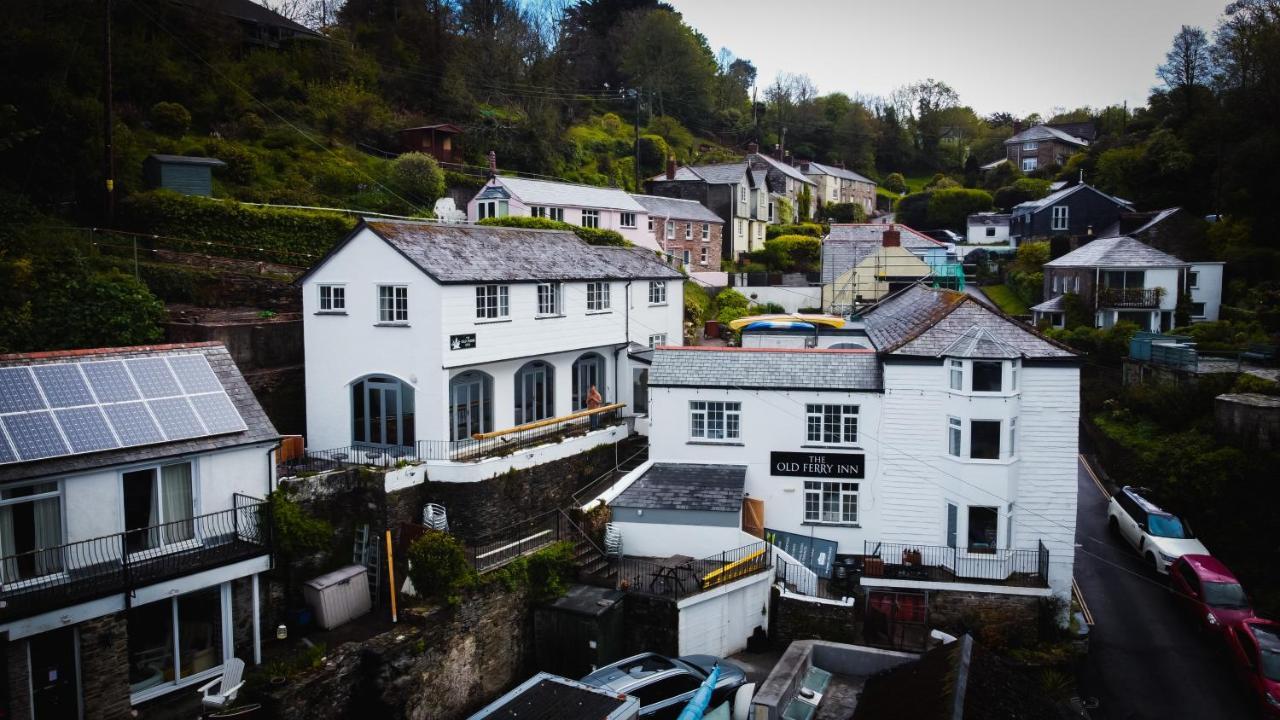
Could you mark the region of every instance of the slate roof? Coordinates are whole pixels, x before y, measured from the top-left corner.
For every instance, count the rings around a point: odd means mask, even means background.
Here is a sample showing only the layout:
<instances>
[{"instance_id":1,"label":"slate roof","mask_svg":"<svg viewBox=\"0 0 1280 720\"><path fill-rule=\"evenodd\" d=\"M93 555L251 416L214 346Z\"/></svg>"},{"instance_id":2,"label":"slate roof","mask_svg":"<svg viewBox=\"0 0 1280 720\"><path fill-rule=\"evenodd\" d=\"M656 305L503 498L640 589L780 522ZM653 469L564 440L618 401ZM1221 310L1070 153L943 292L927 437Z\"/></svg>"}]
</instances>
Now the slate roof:
<instances>
[{"instance_id":1,"label":"slate roof","mask_svg":"<svg viewBox=\"0 0 1280 720\"><path fill-rule=\"evenodd\" d=\"M1182 267L1188 265L1184 261L1128 236L1098 238L1068 253L1045 264L1045 267Z\"/></svg>"},{"instance_id":2,"label":"slate roof","mask_svg":"<svg viewBox=\"0 0 1280 720\"><path fill-rule=\"evenodd\" d=\"M569 231L403 221L377 220L364 222L342 243L330 251L330 256L363 230L369 230L382 238L438 283L515 282L648 279L675 280L684 277L658 260L651 250L589 245ZM308 274L323 264L323 259Z\"/></svg>"},{"instance_id":3,"label":"slate roof","mask_svg":"<svg viewBox=\"0 0 1280 720\"><path fill-rule=\"evenodd\" d=\"M286 17L253 0L176 0L180 4L200 10L209 10L238 19L262 25L283 27L300 34L316 37L324 37L319 33Z\"/></svg>"},{"instance_id":4,"label":"slate roof","mask_svg":"<svg viewBox=\"0 0 1280 720\"><path fill-rule=\"evenodd\" d=\"M815 184L814 181L808 178L796 168L767 155L762 153L755 153L747 157L749 162L757 159L761 161L785 175L789 176L798 181L811 185Z\"/></svg>"},{"instance_id":5,"label":"slate roof","mask_svg":"<svg viewBox=\"0 0 1280 720\"><path fill-rule=\"evenodd\" d=\"M964 293L951 290L930 288L917 283L888 297L862 313L866 331L876 349L883 354L905 356L942 357L974 328L982 330L981 341L975 340L973 345L981 347L985 341L1006 346L1020 358L1075 358L1076 352L1041 335L1032 328L987 306Z\"/></svg>"},{"instance_id":6,"label":"slate roof","mask_svg":"<svg viewBox=\"0 0 1280 720\"><path fill-rule=\"evenodd\" d=\"M945 249L945 245L901 224L892 225L865 223L861 224L832 224L829 233L822 243L822 283L831 283L882 246L883 232L891 227L900 231L901 246L908 250Z\"/></svg>"},{"instance_id":7,"label":"slate roof","mask_svg":"<svg viewBox=\"0 0 1280 720\"><path fill-rule=\"evenodd\" d=\"M177 164L198 166L221 167L227 166L225 162L216 158L195 156L187 156L167 154L151 154L147 158L160 162L168 164Z\"/></svg>"},{"instance_id":8,"label":"slate roof","mask_svg":"<svg viewBox=\"0 0 1280 720\"><path fill-rule=\"evenodd\" d=\"M726 465L679 463L655 463L609 504L613 506L649 509L692 510L723 512L738 512L742 505L746 469L746 465Z\"/></svg>"},{"instance_id":9,"label":"slate roof","mask_svg":"<svg viewBox=\"0 0 1280 720\"><path fill-rule=\"evenodd\" d=\"M1051 193L1042 198L1021 203L1015 206L1013 215L1020 215L1041 210L1057 203L1071 195L1083 189L1088 189L1118 205L1132 208L1129 202L1102 192L1086 184L1079 183Z\"/></svg>"},{"instance_id":10,"label":"slate roof","mask_svg":"<svg viewBox=\"0 0 1280 720\"><path fill-rule=\"evenodd\" d=\"M1036 125L1013 135L1003 143L1007 145L1036 140L1055 140L1082 147L1087 147L1090 143L1082 138L1076 137L1056 128L1045 125Z\"/></svg>"},{"instance_id":11,"label":"slate roof","mask_svg":"<svg viewBox=\"0 0 1280 720\"><path fill-rule=\"evenodd\" d=\"M496 180L507 188L517 198L525 204L613 209L631 212L645 212L644 207L638 203L626 192L621 189L505 176L500 176Z\"/></svg>"},{"instance_id":12,"label":"slate roof","mask_svg":"<svg viewBox=\"0 0 1280 720\"><path fill-rule=\"evenodd\" d=\"M817 174L825 174L830 176L853 181L876 184L874 181L853 171L823 164L815 162L808 162L804 173L808 175Z\"/></svg>"},{"instance_id":13,"label":"slate roof","mask_svg":"<svg viewBox=\"0 0 1280 720\"><path fill-rule=\"evenodd\" d=\"M968 226L1006 226L1010 225L1011 215L1002 213L976 213L968 216L967 221Z\"/></svg>"},{"instance_id":14,"label":"slate roof","mask_svg":"<svg viewBox=\"0 0 1280 720\"><path fill-rule=\"evenodd\" d=\"M736 184L742 180L747 171L747 166L745 162L689 166L684 166L677 168L675 180L682 181L701 181L711 184ZM664 172L650 179L656 181L664 181L668 180Z\"/></svg>"},{"instance_id":15,"label":"slate roof","mask_svg":"<svg viewBox=\"0 0 1280 720\"><path fill-rule=\"evenodd\" d=\"M649 381L649 387L753 388L758 389L803 389L841 391L877 391L883 388L881 371L874 352L868 350L840 349L727 348L686 346L682 347L661 347L655 350Z\"/></svg>"},{"instance_id":16,"label":"slate roof","mask_svg":"<svg viewBox=\"0 0 1280 720\"><path fill-rule=\"evenodd\" d=\"M175 456L267 442L276 442L280 436L256 399L224 345L215 342L193 343L0 355L0 367L106 360L203 353L247 426L246 431L100 452L71 455L41 460L0 465L0 483L88 471L115 465L152 461Z\"/></svg>"},{"instance_id":17,"label":"slate roof","mask_svg":"<svg viewBox=\"0 0 1280 720\"><path fill-rule=\"evenodd\" d=\"M1030 310L1034 312L1041 312L1045 313L1052 312L1065 312L1064 295L1059 295L1031 307Z\"/></svg>"},{"instance_id":18,"label":"slate roof","mask_svg":"<svg viewBox=\"0 0 1280 720\"><path fill-rule=\"evenodd\" d=\"M720 223L722 219L709 209L697 201L647 195L633 194L632 198L645 208L651 216L657 217Z\"/></svg>"}]
</instances>

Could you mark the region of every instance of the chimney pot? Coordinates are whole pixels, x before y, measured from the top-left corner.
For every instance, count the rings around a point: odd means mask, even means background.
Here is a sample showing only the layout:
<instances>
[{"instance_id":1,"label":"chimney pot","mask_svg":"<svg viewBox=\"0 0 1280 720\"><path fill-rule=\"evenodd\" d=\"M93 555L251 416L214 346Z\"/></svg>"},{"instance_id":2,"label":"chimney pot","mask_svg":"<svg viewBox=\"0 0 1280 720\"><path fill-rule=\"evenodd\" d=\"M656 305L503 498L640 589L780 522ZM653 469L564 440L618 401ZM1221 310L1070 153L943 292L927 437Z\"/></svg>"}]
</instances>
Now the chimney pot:
<instances>
[{"instance_id":1,"label":"chimney pot","mask_svg":"<svg viewBox=\"0 0 1280 720\"><path fill-rule=\"evenodd\" d=\"M893 247L901 247L901 240L900 231L892 223L882 234L882 246L886 248Z\"/></svg>"},{"instance_id":2,"label":"chimney pot","mask_svg":"<svg viewBox=\"0 0 1280 720\"><path fill-rule=\"evenodd\" d=\"M489 173L491 178L497 175L497 166L496 151L490 150L488 154Z\"/></svg>"},{"instance_id":3,"label":"chimney pot","mask_svg":"<svg viewBox=\"0 0 1280 720\"><path fill-rule=\"evenodd\" d=\"M677 164L674 156L669 156L667 160L666 173L667 180L673 180L676 178Z\"/></svg>"}]
</instances>

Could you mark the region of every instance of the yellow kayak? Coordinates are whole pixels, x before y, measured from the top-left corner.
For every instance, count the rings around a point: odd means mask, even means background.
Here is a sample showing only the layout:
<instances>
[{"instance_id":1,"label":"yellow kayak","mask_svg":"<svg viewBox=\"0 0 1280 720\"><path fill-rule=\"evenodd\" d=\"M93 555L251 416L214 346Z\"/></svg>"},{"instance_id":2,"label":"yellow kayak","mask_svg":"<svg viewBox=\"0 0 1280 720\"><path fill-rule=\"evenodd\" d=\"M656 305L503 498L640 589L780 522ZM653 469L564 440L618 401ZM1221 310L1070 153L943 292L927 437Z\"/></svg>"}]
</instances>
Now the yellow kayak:
<instances>
[{"instance_id":1,"label":"yellow kayak","mask_svg":"<svg viewBox=\"0 0 1280 720\"><path fill-rule=\"evenodd\" d=\"M749 316L734 320L729 323L730 329L737 331L755 322L775 322L779 323L792 322L801 322L841 329L847 322L839 316L820 314L772 314Z\"/></svg>"}]
</instances>

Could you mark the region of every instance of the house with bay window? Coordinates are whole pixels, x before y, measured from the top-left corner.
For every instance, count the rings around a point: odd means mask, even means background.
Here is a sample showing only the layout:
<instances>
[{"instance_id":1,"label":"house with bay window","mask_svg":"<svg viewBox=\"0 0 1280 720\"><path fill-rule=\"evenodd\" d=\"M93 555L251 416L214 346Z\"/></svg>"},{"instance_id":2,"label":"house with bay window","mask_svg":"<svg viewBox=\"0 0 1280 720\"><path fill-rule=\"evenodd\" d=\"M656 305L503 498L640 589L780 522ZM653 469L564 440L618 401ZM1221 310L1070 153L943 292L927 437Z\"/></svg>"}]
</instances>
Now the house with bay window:
<instances>
[{"instance_id":1,"label":"house with bay window","mask_svg":"<svg viewBox=\"0 0 1280 720\"><path fill-rule=\"evenodd\" d=\"M734 466L744 475L743 515L761 519L765 536L790 536L856 559L864 569L862 585L869 588L962 589L1019 595L1069 597L1074 553L1079 360L1075 353L961 292L916 284L863 311L862 319L832 332L841 342L811 342L813 333L793 335L791 347L780 334L768 347L719 348L662 346L655 351L649 383L652 463L631 473L636 481L659 463L668 476L676 463L696 475L704 465L723 475ZM818 577L831 577L831 553L814 553L807 562ZM627 529L641 533L655 526L631 526Z\"/></svg>"},{"instance_id":2,"label":"house with bay window","mask_svg":"<svg viewBox=\"0 0 1280 720\"><path fill-rule=\"evenodd\" d=\"M541 217L589 228L615 230L634 245L656 250L661 248L654 240L646 208L625 191L615 188L504 176L493 176L467 205L468 221L473 222L488 218L514 216Z\"/></svg>"},{"instance_id":3,"label":"house with bay window","mask_svg":"<svg viewBox=\"0 0 1280 720\"><path fill-rule=\"evenodd\" d=\"M260 662L260 574L272 566L264 500L273 484L274 453L280 439L223 345L215 343L0 355L0 645L4 654L3 713L6 718L127 718L136 705L210 681L231 658Z\"/></svg>"},{"instance_id":4,"label":"house with bay window","mask_svg":"<svg viewBox=\"0 0 1280 720\"><path fill-rule=\"evenodd\" d=\"M627 430L622 420L584 434L589 391L594 385L608 408L620 403L622 414L634 414L636 384L643 385L643 356L649 347L682 342L683 276L645 249L591 246L567 231L365 220L302 278L306 353L307 448L340 450L339 455L423 461L432 480L482 479L507 468L487 460L502 460L518 447L544 445L552 435L573 435L557 446L531 454L550 460L549 452L572 453L616 438Z\"/></svg>"}]
</instances>

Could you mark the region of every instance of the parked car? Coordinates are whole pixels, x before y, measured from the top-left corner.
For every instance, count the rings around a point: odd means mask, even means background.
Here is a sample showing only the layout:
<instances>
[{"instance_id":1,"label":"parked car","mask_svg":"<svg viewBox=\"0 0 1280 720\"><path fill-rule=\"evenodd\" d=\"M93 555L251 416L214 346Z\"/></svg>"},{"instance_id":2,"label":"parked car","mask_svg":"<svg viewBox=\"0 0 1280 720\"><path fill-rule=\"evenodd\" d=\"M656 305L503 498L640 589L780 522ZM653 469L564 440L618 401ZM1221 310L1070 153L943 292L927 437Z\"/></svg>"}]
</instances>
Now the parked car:
<instances>
[{"instance_id":1,"label":"parked car","mask_svg":"<svg viewBox=\"0 0 1280 720\"><path fill-rule=\"evenodd\" d=\"M1265 712L1270 716L1280 718L1280 623L1258 618L1248 618L1233 625L1228 632L1229 650L1237 670L1253 690Z\"/></svg>"},{"instance_id":2,"label":"parked car","mask_svg":"<svg viewBox=\"0 0 1280 720\"><path fill-rule=\"evenodd\" d=\"M738 688L746 683L746 674L740 667L716 657L708 655L691 655L673 659L653 653L642 653L601 668L581 679L586 684L637 697L641 704L640 717L656 719L676 718L701 685L705 682L713 666L719 663L720 673L712 699L711 708L731 699Z\"/></svg>"},{"instance_id":3,"label":"parked car","mask_svg":"<svg viewBox=\"0 0 1280 720\"><path fill-rule=\"evenodd\" d=\"M1170 568L1170 581L1177 594L1179 603L1188 610L1200 627L1224 638L1230 627L1255 615L1249 599L1240 583L1222 562L1208 555L1186 554L1174 561Z\"/></svg>"},{"instance_id":4,"label":"parked car","mask_svg":"<svg viewBox=\"0 0 1280 720\"><path fill-rule=\"evenodd\" d=\"M945 229L940 229L936 230L931 230L923 231L923 234L937 241L945 243L964 243L964 238L954 231Z\"/></svg>"},{"instance_id":5,"label":"parked car","mask_svg":"<svg viewBox=\"0 0 1280 720\"><path fill-rule=\"evenodd\" d=\"M1149 491L1143 488L1125 486L1111 497L1108 507L1108 524L1111 531L1127 540L1159 573L1167 574L1170 563L1185 554L1210 555L1209 550L1194 535L1189 525L1179 517L1162 509L1147 498Z\"/></svg>"}]
</instances>

